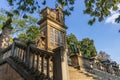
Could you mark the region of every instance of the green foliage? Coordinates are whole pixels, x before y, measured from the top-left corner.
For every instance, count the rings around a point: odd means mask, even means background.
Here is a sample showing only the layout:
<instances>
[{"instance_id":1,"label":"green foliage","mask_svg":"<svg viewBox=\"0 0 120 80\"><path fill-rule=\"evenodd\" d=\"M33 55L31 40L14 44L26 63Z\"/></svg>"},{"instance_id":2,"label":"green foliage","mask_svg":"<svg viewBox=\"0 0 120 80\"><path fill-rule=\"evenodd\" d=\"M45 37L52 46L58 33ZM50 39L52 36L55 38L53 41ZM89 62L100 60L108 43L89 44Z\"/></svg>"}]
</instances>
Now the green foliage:
<instances>
[{"instance_id":1,"label":"green foliage","mask_svg":"<svg viewBox=\"0 0 120 80\"><path fill-rule=\"evenodd\" d=\"M3 27L1 28L7 27L11 27L12 18L8 18L7 21L6 20L4 24L3 22Z\"/></svg>"},{"instance_id":2,"label":"green foliage","mask_svg":"<svg viewBox=\"0 0 120 80\"><path fill-rule=\"evenodd\" d=\"M0 21L1 29L5 27L11 27L12 20L13 14L2 9L0 9ZM6 14L7 14L7 15L6 16ZM7 16L8 16L8 17L7 18Z\"/></svg>"},{"instance_id":3,"label":"green foliage","mask_svg":"<svg viewBox=\"0 0 120 80\"><path fill-rule=\"evenodd\" d=\"M7 17L5 15L1 14L0 15L0 22L6 21L7 19Z\"/></svg>"},{"instance_id":4,"label":"green foliage","mask_svg":"<svg viewBox=\"0 0 120 80\"><path fill-rule=\"evenodd\" d=\"M8 12L7 14L6 11L4 9L0 9L0 28L2 31L2 28L7 27L11 27L12 23L14 19L12 13ZM8 15L9 15L9 16L8 17Z\"/></svg>"},{"instance_id":5,"label":"green foliage","mask_svg":"<svg viewBox=\"0 0 120 80\"><path fill-rule=\"evenodd\" d=\"M110 10L112 9L114 11L118 10L118 3L120 3L120 0L109 0L111 1L105 0L85 0L85 4L86 8L84 11L85 14L88 14L93 18L87 23L91 25L95 22L95 20L99 19L98 20L99 22L103 21L105 17L109 16L111 14Z\"/></svg>"},{"instance_id":6,"label":"green foliage","mask_svg":"<svg viewBox=\"0 0 120 80\"><path fill-rule=\"evenodd\" d=\"M109 0L111 1L105 0L84 0L85 5L86 7L84 11L84 14L87 14L91 16L91 20L88 21L88 24L92 25L94 22L98 20L99 22L103 21L105 17L109 16L111 14L110 10L112 9L114 11L118 10L118 3L120 3L120 0ZM42 1L36 0L6 0L8 1L10 6L14 7L14 12L18 14L22 13L21 12L23 13L24 11L24 15L26 13L31 13L31 14L35 12L35 11L39 11L40 10L40 6L42 5L46 5L47 1L48 0L40 0ZM65 15L69 16L74 9L74 5L76 0L55 0L57 4L58 4L65 10L63 11ZM120 21L120 20L118 17L118 19L119 21L115 21L118 22ZM24 16L23 16L24 18L26 17Z\"/></svg>"},{"instance_id":7,"label":"green foliage","mask_svg":"<svg viewBox=\"0 0 120 80\"><path fill-rule=\"evenodd\" d=\"M18 36L21 41L25 43L30 41L31 42L35 42L37 38L40 34L40 32L39 27L33 25L31 26L27 29L25 33L23 33Z\"/></svg>"},{"instance_id":8,"label":"green foliage","mask_svg":"<svg viewBox=\"0 0 120 80\"><path fill-rule=\"evenodd\" d=\"M14 11L12 11L16 14L20 14L22 12L23 13L24 12L23 18L25 18L24 14L25 15L26 13L30 13L33 14L36 10L38 12L40 10L40 6L42 5L46 5L47 1L48 0L40 0L42 1L36 0L7 0L10 6L14 7ZM58 5L59 3L62 8L63 6L65 10L64 11L65 15L70 15L71 11L75 10L74 9L74 6L75 0L56 0L56 2Z\"/></svg>"},{"instance_id":9,"label":"green foliage","mask_svg":"<svg viewBox=\"0 0 120 80\"><path fill-rule=\"evenodd\" d=\"M94 41L89 39L90 38L85 38L81 41L78 41L75 35L71 33L72 34L67 35L67 42L68 48L72 51L70 52L74 52L72 48L73 47L71 46L75 44L74 48L77 47L75 48L80 49L81 52L83 56L89 57L93 57L97 55L97 53L94 43Z\"/></svg>"},{"instance_id":10,"label":"green foliage","mask_svg":"<svg viewBox=\"0 0 120 80\"><path fill-rule=\"evenodd\" d=\"M72 55L74 52L74 54L78 53L78 41L75 35L71 33L72 34L67 35L67 45L70 53L68 54Z\"/></svg>"},{"instance_id":11,"label":"green foliage","mask_svg":"<svg viewBox=\"0 0 120 80\"><path fill-rule=\"evenodd\" d=\"M38 36L40 35L40 31L38 27L34 26L31 26L26 32L28 39L28 41L35 41Z\"/></svg>"},{"instance_id":12,"label":"green foliage","mask_svg":"<svg viewBox=\"0 0 120 80\"><path fill-rule=\"evenodd\" d=\"M8 1L10 6L14 6L15 10L14 12L19 13L20 10L21 12L21 10L26 12L33 13L35 9L36 10L38 6L39 8L38 1L36 0L6 0ZM16 8L15 9L15 7L16 7Z\"/></svg>"},{"instance_id":13,"label":"green foliage","mask_svg":"<svg viewBox=\"0 0 120 80\"><path fill-rule=\"evenodd\" d=\"M90 38L85 38L81 41L80 42L80 47L81 45L80 51L81 49L82 55L83 55L87 57L92 57L96 56L97 52L94 44L94 41L89 39Z\"/></svg>"},{"instance_id":14,"label":"green foliage","mask_svg":"<svg viewBox=\"0 0 120 80\"><path fill-rule=\"evenodd\" d=\"M38 20L35 18L27 15L27 18L18 18L17 16L15 17L14 18L12 23L14 27L13 32L13 33L25 31L27 29L31 26L33 25L38 26L37 23Z\"/></svg>"},{"instance_id":15,"label":"green foliage","mask_svg":"<svg viewBox=\"0 0 120 80\"><path fill-rule=\"evenodd\" d=\"M78 41L75 35L71 33L72 34L67 35L67 44L69 49L72 43L77 44L78 44Z\"/></svg>"},{"instance_id":16,"label":"green foliage","mask_svg":"<svg viewBox=\"0 0 120 80\"><path fill-rule=\"evenodd\" d=\"M18 35L18 39L19 38L21 42L26 43L27 41L27 37L26 33L21 33L23 34Z\"/></svg>"},{"instance_id":17,"label":"green foliage","mask_svg":"<svg viewBox=\"0 0 120 80\"><path fill-rule=\"evenodd\" d=\"M2 26L4 25L0 24L0 32L2 30Z\"/></svg>"},{"instance_id":18,"label":"green foliage","mask_svg":"<svg viewBox=\"0 0 120 80\"><path fill-rule=\"evenodd\" d=\"M38 27L37 22L38 20L35 18L31 16L27 15L26 14L26 18L22 18L22 17L16 14L15 13L13 17L8 17L5 10L1 9L3 10L0 10L0 29L1 31L3 27L11 27L9 26L10 24L13 28L12 33L12 35L18 36L18 34L23 33L27 30L28 30L28 28L34 25L34 26ZM13 14L12 10L11 13L12 14Z\"/></svg>"},{"instance_id":19,"label":"green foliage","mask_svg":"<svg viewBox=\"0 0 120 80\"><path fill-rule=\"evenodd\" d=\"M8 18L4 15L5 14L0 13L0 29L1 31L3 27L3 23L6 21L7 21Z\"/></svg>"},{"instance_id":20,"label":"green foliage","mask_svg":"<svg viewBox=\"0 0 120 80\"><path fill-rule=\"evenodd\" d=\"M8 43L12 44L13 43L13 39L14 38L10 37L10 42Z\"/></svg>"}]
</instances>

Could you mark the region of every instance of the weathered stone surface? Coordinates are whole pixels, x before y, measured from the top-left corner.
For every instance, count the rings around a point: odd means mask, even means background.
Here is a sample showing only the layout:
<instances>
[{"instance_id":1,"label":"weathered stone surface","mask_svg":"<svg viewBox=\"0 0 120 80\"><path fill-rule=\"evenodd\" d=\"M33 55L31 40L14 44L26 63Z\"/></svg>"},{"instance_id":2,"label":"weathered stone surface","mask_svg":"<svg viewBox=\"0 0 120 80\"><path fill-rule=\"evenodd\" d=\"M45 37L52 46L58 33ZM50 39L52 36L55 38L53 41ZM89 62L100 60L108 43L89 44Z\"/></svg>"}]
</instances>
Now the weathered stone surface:
<instances>
[{"instance_id":1,"label":"weathered stone surface","mask_svg":"<svg viewBox=\"0 0 120 80\"><path fill-rule=\"evenodd\" d=\"M2 31L2 32L0 36L0 49L4 49L8 47L10 42L10 36L9 35L11 34L12 28L10 27L5 27Z\"/></svg>"},{"instance_id":2,"label":"weathered stone surface","mask_svg":"<svg viewBox=\"0 0 120 80\"><path fill-rule=\"evenodd\" d=\"M24 80L14 69L9 66L10 65L6 63L6 64L1 65L0 68L0 80Z\"/></svg>"}]
</instances>

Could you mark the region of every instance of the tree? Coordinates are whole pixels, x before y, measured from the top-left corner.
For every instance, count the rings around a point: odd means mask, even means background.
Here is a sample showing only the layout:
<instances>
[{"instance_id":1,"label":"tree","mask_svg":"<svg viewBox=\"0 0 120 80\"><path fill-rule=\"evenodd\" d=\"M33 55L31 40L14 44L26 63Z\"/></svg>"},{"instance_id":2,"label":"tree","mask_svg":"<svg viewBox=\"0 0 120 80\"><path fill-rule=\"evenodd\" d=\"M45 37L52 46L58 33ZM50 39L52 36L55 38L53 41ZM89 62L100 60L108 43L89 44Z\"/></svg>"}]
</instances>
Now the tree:
<instances>
[{"instance_id":1,"label":"tree","mask_svg":"<svg viewBox=\"0 0 120 80\"><path fill-rule=\"evenodd\" d=\"M35 42L39 36L40 34L40 32L39 27L37 27L33 25L31 26L27 29L25 33L20 34L18 37L21 41L21 42L25 43L30 42Z\"/></svg>"},{"instance_id":2,"label":"tree","mask_svg":"<svg viewBox=\"0 0 120 80\"><path fill-rule=\"evenodd\" d=\"M1 31L3 26L3 22L7 21L7 17L3 14L1 10L0 11L0 31Z\"/></svg>"},{"instance_id":3,"label":"tree","mask_svg":"<svg viewBox=\"0 0 120 80\"><path fill-rule=\"evenodd\" d=\"M100 51L98 55L98 59L101 60L110 60L110 55L103 51Z\"/></svg>"},{"instance_id":4,"label":"tree","mask_svg":"<svg viewBox=\"0 0 120 80\"><path fill-rule=\"evenodd\" d=\"M93 57L97 55L97 53L94 43L94 41L89 39L90 38L85 38L81 41L80 42L80 46L81 46L80 50L83 56L88 57Z\"/></svg>"},{"instance_id":5,"label":"tree","mask_svg":"<svg viewBox=\"0 0 120 80\"><path fill-rule=\"evenodd\" d=\"M94 41L89 39L90 38L85 38L81 41L78 41L75 35L71 33L72 34L67 35L67 44L69 49L71 53L75 53L75 50L77 52L79 48L83 56L89 57L93 57L97 55L97 53L94 43Z\"/></svg>"},{"instance_id":6,"label":"tree","mask_svg":"<svg viewBox=\"0 0 120 80\"><path fill-rule=\"evenodd\" d=\"M120 2L120 0L109 0L111 1L105 0L84 0L84 1L86 8L84 11L84 13L89 15L93 18L87 23L91 25L98 19L99 22L103 21L105 17L109 16L111 13L111 8L113 11L117 11L118 9L118 5ZM41 5L45 5L47 2L47 0L41 0L43 1L35 0L6 0L9 2L10 6L13 6L14 8L14 12L17 13L24 12L29 13L27 12L31 13L34 13L34 11L38 11ZM59 4L63 7L64 11L64 12L66 15L70 15L72 13L70 12L74 10L74 5L76 0L54 0L57 1L55 2ZM120 20L120 15L116 20L116 22L119 22Z\"/></svg>"},{"instance_id":7,"label":"tree","mask_svg":"<svg viewBox=\"0 0 120 80\"><path fill-rule=\"evenodd\" d=\"M0 9L0 30L2 30L2 35L1 36L6 33L8 32L9 31L10 31L9 34L6 35L13 35L14 36L15 34L16 38L19 34L20 40L21 38L24 43L27 41L33 41L34 38L35 40L37 35L38 37L39 31L39 26L37 24L38 19L37 21L37 19L28 15L26 17L22 18L18 15L16 14L13 16L7 17L7 15L5 13L6 11L2 9L1 11ZM11 30L5 30L3 31L4 27L7 27L4 29L11 27L12 27L13 31L12 29L12 33ZM11 14L12 16L13 13L9 13L9 16ZM10 40L13 40L11 38L10 36ZM2 43L1 40L2 40L1 38L0 43ZM27 35L26 33L27 31ZM6 31L8 31L6 32L5 31Z\"/></svg>"},{"instance_id":8,"label":"tree","mask_svg":"<svg viewBox=\"0 0 120 80\"><path fill-rule=\"evenodd\" d=\"M0 30L1 30L5 27L10 27L11 26L12 18L13 17L9 16L7 17L4 13L6 12L2 9L0 9Z\"/></svg>"},{"instance_id":9,"label":"tree","mask_svg":"<svg viewBox=\"0 0 120 80\"><path fill-rule=\"evenodd\" d=\"M73 53L75 54L78 53L78 41L75 35L71 33L72 34L67 35L67 44L70 54L74 54Z\"/></svg>"},{"instance_id":10,"label":"tree","mask_svg":"<svg viewBox=\"0 0 120 80\"><path fill-rule=\"evenodd\" d=\"M27 15L27 16L23 18L19 15L18 14L14 14L14 17L12 14L14 13L10 12L7 12L9 15L10 16L7 16L6 11L7 10L1 9L0 10L0 30L2 30L2 28L6 26L6 27L9 26L10 23L12 28L13 28L12 33L13 35L15 32L15 36L17 32L18 34L25 31L26 29L33 25L37 26L38 27L37 23L38 19L35 18L30 16L31 15Z\"/></svg>"},{"instance_id":11,"label":"tree","mask_svg":"<svg viewBox=\"0 0 120 80\"><path fill-rule=\"evenodd\" d=\"M73 43L78 44L78 41L75 35L71 33L67 35L67 44L69 49L71 47L69 46Z\"/></svg>"},{"instance_id":12,"label":"tree","mask_svg":"<svg viewBox=\"0 0 120 80\"><path fill-rule=\"evenodd\" d=\"M14 27L13 31L13 35L14 34L18 33L18 35L21 33L27 32L25 31L32 26L40 27L37 25L37 21L39 21L35 18L30 16L27 16L27 18L16 18L18 17L14 18L14 19L13 23L12 23Z\"/></svg>"},{"instance_id":13,"label":"tree","mask_svg":"<svg viewBox=\"0 0 120 80\"><path fill-rule=\"evenodd\" d=\"M105 17L109 16L111 14L111 10L116 11L118 11L118 5L120 2L120 0L108 0L110 1L106 0L85 0L85 4L86 8L84 11L85 14L89 14L92 18L88 23L91 25L92 24L96 21L97 18L99 22L103 21ZM119 22L120 20L118 17L116 21L117 22Z\"/></svg>"}]
</instances>

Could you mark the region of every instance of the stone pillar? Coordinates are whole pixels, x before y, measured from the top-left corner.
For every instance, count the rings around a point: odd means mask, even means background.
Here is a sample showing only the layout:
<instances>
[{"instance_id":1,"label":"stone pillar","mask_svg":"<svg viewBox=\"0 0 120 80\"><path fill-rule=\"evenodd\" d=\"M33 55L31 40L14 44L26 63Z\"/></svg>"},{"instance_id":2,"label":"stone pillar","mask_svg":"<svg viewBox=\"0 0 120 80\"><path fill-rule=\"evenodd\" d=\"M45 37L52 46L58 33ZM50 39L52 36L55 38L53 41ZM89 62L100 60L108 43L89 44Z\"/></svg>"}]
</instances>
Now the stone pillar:
<instances>
[{"instance_id":1,"label":"stone pillar","mask_svg":"<svg viewBox=\"0 0 120 80\"><path fill-rule=\"evenodd\" d=\"M68 65L67 58L68 60L67 55L68 50L66 49L65 49L62 54L62 80L69 80L69 73L68 75L69 71L68 69Z\"/></svg>"},{"instance_id":2,"label":"stone pillar","mask_svg":"<svg viewBox=\"0 0 120 80\"><path fill-rule=\"evenodd\" d=\"M53 50L54 54L54 74L55 80L69 80L68 77L68 69L67 56L67 50L62 47L58 47L60 48L57 48Z\"/></svg>"},{"instance_id":3,"label":"stone pillar","mask_svg":"<svg viewBox=\"0 0 120 80\"><path fill-rule=\"evenodd\" d=\"M9 35L11 34L12 28L10 27L4 27L2 30L2 32L0 38L0 49L3 49L8 47L10 42L10 38Z\"/></svg>"}]
</instances>

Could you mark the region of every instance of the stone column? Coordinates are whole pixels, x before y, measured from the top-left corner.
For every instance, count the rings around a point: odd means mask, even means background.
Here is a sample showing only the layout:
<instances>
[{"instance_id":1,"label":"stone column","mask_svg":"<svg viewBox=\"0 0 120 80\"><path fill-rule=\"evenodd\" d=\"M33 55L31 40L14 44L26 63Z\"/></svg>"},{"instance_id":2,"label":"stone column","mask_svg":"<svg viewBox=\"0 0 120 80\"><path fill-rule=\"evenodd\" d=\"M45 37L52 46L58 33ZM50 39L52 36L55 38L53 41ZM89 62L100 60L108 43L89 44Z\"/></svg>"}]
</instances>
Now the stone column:
<instances>
[{"instance_id":1,"label":"stone column","mask_svg":"<svg viewBox=\"0 0 120 80\"><path fill-rule=\"evenodd\" d=\"M10 38L9 35L11 34L12 28L13 27L4 27L2 30L2 32L0 38L0 48L3 49L8 47L10 42Z\"/></svg>"},{"instance_id":2,"label":"stone column","mask_svg":"<svg viewBox=\"0 0 120 80\"><path fill-rule=\"evenodd\" d=\"M68 51L66 48L63 53L63 57L64 61L62 61L62 73L63 77L62 80L69 80L69 75L68 64L67 60L68 62L67 58L68 59L67 53Z\"/></svg>"},{"instance_id":3,"label":"stone column","mask_svg":"<svg viewBox=\"0 0 120 80\"><path fill-rule=\"evenodd\" d=\"M68 69L67 56L67 50L62 47L58 47L60 48L57 48L53 50L54 54L54 74L55 80L69 80L68 77Z\"/></svg>"}]
</instances>

